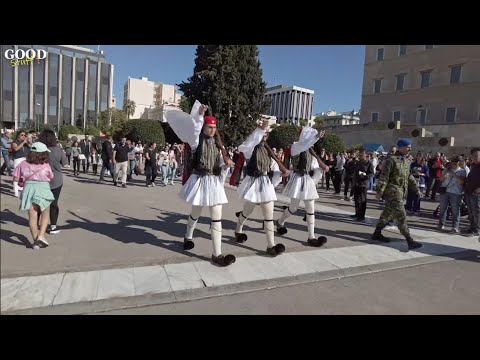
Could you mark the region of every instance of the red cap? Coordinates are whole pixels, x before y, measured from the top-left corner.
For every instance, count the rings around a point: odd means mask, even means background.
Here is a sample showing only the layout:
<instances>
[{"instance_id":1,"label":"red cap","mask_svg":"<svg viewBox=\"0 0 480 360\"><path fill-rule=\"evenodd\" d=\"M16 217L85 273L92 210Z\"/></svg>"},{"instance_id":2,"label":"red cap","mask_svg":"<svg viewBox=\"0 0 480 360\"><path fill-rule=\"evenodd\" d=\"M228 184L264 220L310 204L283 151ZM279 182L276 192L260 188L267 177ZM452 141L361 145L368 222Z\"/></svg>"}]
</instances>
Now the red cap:
<instances>
[{"instance_id":1,"label":"red cap","mask_svg":"<svg viewBox=\"0 0 480 360\"><path fill-rule=\"evenodd\" d=\"M215 125L216 127L216 121L215 117L211 116L205 116L204 119L204 124L209 125Z\"/></svg>"}]
</instances>

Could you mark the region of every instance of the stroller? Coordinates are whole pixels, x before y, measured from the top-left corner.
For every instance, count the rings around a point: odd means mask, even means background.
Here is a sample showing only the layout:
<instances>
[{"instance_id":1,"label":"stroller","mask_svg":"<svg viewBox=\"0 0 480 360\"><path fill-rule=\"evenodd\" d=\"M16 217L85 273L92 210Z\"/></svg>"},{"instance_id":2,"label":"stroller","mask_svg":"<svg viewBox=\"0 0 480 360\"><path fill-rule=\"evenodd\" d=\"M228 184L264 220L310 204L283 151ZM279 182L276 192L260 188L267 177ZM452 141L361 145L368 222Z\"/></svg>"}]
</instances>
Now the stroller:
<instances>
[{"instance_id":1,"label":"stroller","mask_svg":"<svg viewBox=\"0 0 480 360\"><path fill-rule=\"evenodd\" d=\"M466 205L462 199L460 207L460 216L462 217L467 216L469 215L467 206ZM448 221L452 219L452 215L451 206L452 205L448 204L446 219ZM439 218L440 206L439 204L435 210L434 210L433 214L433 218L437 219Z\"/></svg>"}]
</instances>

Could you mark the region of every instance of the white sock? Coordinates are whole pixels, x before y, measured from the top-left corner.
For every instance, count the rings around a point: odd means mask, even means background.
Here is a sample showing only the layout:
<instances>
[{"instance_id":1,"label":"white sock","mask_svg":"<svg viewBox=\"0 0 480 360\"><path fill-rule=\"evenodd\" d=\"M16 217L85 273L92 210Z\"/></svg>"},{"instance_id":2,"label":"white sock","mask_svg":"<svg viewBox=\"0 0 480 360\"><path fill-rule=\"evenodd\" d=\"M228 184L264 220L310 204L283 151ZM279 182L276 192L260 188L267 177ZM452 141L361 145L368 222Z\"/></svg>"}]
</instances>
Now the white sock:
<instances>
[{"instance_id":1,"label":"white sock","mask_svg":"<svg viewBox=\"0 0 480 360\"><path fill-rule=\"evenodd\" d=\"M213 255L217 257L217 256L221 255L221 248L222 240L221 242L222 232L222 225L221 221L212 221L211 226L211 234L213 246Z\"/></svg>"},{"instance_id":2,"label":"white sock","mask_svg":"<svg viewBox=\"0 0 480 360\"><path fill-rule=\"evenodd\" d=\"M261 209L264 217L264 230L266 235L267 243L269 248L275 246L274 235L274 230L273 213L274 203L272 200L271 202L263 203L260 204Z\"/></svg>"},{"instance_id":3,"label":"white sock","mask_svg":"<svg viewBox=\"0 0 480 360\"><path fill-rule=\"evenodd\" d=\"M193 233L199 218L203 207L199 206L192 206L192 209L191 214L188 219L188 222L185 237L187 239L192 239L193 237Z\"/></svg>"},{"instance_id":4,"label":"white sock","mask_svg":"<svg viewBox=\"0 0 480 360\"><path fill-rule=\"evenodd\" d=\"M244 204L242 212L239 215L237 222L236 232L238 233L242 233L243 231L243 226L247 219L251 214L255 208L256 204L248 201L247 200Z\"/></svg>"},{"instance_id":5,"label":"white sock","mask_svg":"<svg viewBox=\"0 0 480 360\"><path fill-rule=\"evenodd\" d=\"M315 225L314 200L310 200L308 201L304 201L307 214L306 216L308 232L308 239L314 239L315 237ZM309 215L309 214L313 214L314 215Z\"/></svg>"},{"instance_id":6,"label":"white sock","mask_svg":"<svg viewBox=\"0 0 480 360\"><path fill-rule=\"evenodd\" d=\"M213 256L217 256L221 255L221 250L222 226L221 220L222 216L222 205L218 205L210 207L211 225L211 234L213 250Z\"/></svg>"},{"instance_id":7,"label":"white sock","mask_svg":"<svg viewBox=\"0 0 480 360\"><path fill-rule=\"evenodd\" d=\"M280 217L277 221L279 225L283 226L285 222L285 220L296 212L300 203L300 200L298 199L291 199L291 203L284 211Z\"/></svg>"}]
</instances>

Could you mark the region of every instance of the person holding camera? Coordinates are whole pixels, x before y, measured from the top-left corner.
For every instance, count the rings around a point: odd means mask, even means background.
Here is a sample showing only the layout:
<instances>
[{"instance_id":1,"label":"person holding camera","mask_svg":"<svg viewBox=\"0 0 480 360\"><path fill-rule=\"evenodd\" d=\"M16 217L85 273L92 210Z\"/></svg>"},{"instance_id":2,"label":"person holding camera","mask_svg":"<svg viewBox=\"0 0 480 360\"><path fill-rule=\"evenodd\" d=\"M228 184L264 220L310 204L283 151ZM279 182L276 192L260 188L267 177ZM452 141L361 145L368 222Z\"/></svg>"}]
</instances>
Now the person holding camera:
<instances>
[{"instance_id":1,"label":"person holding camera","mask_svg":"<svg viewBox=\"0 0 480 360\"><path fill-rule=\"evenodd\" d=\"M460 209L464 191L464 185L466 177L466 171L459 167L459 157L453 157L446 167L439 179L441 183L441 185L438 190L440 194L440 208L438 230L444 230L447 212L449 206L451 207L452 215L452 226L451 233L459 233L460 213Z\"/></svg>"},{"instance_id":2,"label":"person holding camera","mask_svg":"<svg viewBox=\"0 0 480 360\"><path fill-rule=\"evenodd\" d=\"M11 157L14 163L14 171L18 165L26 159L29 153L32 142L32 135L28 134L24 131L20 130L18 133L16 140L11 144L12 152ZM17 197L19 196L19 193L23 188L18 185L18 181L13 181L14 196Z\"/></svg>"}]
</instances>

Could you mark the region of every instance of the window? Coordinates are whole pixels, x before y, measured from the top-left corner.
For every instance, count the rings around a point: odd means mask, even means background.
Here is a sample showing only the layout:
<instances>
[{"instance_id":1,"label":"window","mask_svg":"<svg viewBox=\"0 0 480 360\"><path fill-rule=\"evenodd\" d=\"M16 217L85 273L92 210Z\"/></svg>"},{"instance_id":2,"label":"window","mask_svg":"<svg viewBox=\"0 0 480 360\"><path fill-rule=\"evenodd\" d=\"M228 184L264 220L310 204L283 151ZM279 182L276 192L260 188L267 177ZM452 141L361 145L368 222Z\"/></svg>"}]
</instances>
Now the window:
<instances>
[{"instance_id":1,"label":"window","mask_svg":"<svg viewBox=\"0 0 480 360\"><path fill-rule=\"evenodd\" d=\"M377 49L377 61L383 61L384 59L384 48L381 48Z\"/></svg>"},{"instance_id":2,"label":"window","mask_svg":"<svg viewBox=\"0 0 480 360\"><path fill-rule=\"evenodd\" d=\"M426 124L427 118L427 110L425 109L419 109L417 112L417 123L421 125L422 125Z\"/></svg>"},{"instance_id":3,"label":"window","mask_svg":"<svg viewBox=\"0 0 480 360\"><path fill-rule=\"evenodd\" d=\"M371 115L371 122L378 122L379 118L379 113L377 112L372 112Z\"/></svg>"},{"instance_id":4,"label":"window","mask_svg":"<svg viewBox=\"0 0 480 360\"><path fill-rule=\"evenodd\" d=\"M375 79L374 82L374 94L377 94L381 92L381 87L382 79Z\"/></svg>"},{"instance_id":5,"label":"window","mask_svg":"<svg viewBox=\"0 0 480 360\"><path fill-rule=\"evenodd\" d=\"M431 76L432 70L427 70L429 71L425 71L421 72L421 88L426 88L430 86L431 78Z\"/></svg>"},{"instance_id":6,"label":"window","mask_svg":"<svg viewBox=\"0 0 480 360\"><path fill-rule=\"evenodd\" d=\"M456 117L457 111L456 107L448 107L446 110L446 122L454 122L456 121Z\"/></svg>"},{"instance_id":7,"label":"window","mask_svg":"<svg viewBox=\"0 0 480 360\"><path fill-rule=\"evenodd\" d=\"M425 50L428 50L433 49L434 46L432 45L425 45Z\"/></svg>"},{"instance_id":8,"label":"window","mask_svg":"<svg viewBox=\"0 0 480 360\"><path fill-rule=\"evenodd\" d=\"M404 90L405 86L405 82L406 74L399 74L401 75L396 75L396 90L399 91Z\"/></svg>"},{"instance_id":9,"label":"window","mask_svg":"<svg viewBox=\"0 0 480 360\"><path fill-rule=\"evenodd\" d=\"M407 53L407 45L399 45L399 56L405 56Z\"/></svg>"},{"instance_id":10,"label":"window","mask_svg":"<svg viewBox=\"0 0 480 360\"><path fill-rule=\"evenodd\" d=\"M392 114L392 120L395 121L400 121L401 113L400 111L394 111Z\"/></svg>"},{"instance_id":11,"label":"window","mask_svg":"<svg viewBox=\"0 0 480 360\"><path fill-rule=\"evenodd\" d=\"M462 67L461 65L451 66L451 72L450 83L452 84L459 83L461 78L461 71Z\"/></svg>"}]
</instances>

